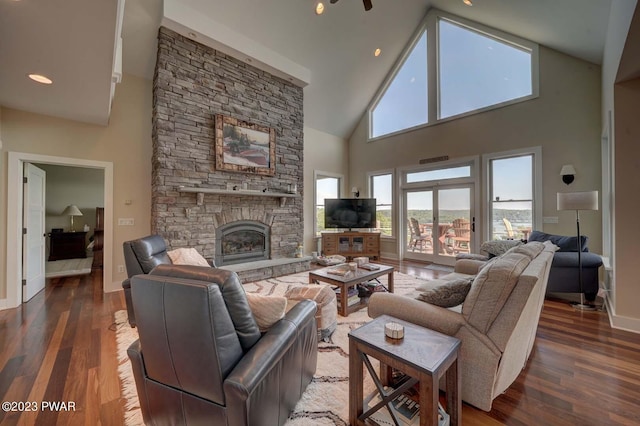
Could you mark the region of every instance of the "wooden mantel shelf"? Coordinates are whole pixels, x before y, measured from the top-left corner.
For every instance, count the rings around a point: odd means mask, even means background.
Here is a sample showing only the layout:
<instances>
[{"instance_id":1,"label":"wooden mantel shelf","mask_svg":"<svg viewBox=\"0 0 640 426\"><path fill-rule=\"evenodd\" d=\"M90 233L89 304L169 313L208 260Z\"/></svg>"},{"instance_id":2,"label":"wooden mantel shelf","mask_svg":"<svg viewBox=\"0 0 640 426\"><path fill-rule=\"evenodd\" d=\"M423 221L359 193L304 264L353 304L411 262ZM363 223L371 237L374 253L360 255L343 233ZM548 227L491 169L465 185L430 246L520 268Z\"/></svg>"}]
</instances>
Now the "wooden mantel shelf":
<instances>
[{"instance_id":1,"label":"wooden mantel shelf","mask_svg":"<svg viewBox=\"0 0 640 426\"><path fill-rule=\"evenodd\" d=\"M287 198L296 198L301 196L298 194L282 192L276 192L253 190L230 190L211 188L204 188L192 187L178 186L178 191L181 192L194 193L198 194L197 203L198 205L202 205L205 192L206 194L212 194L238 196L256 196L265 197L280 198L280 202L281 208L285 206Z\"/></svg>"}]
</instances>

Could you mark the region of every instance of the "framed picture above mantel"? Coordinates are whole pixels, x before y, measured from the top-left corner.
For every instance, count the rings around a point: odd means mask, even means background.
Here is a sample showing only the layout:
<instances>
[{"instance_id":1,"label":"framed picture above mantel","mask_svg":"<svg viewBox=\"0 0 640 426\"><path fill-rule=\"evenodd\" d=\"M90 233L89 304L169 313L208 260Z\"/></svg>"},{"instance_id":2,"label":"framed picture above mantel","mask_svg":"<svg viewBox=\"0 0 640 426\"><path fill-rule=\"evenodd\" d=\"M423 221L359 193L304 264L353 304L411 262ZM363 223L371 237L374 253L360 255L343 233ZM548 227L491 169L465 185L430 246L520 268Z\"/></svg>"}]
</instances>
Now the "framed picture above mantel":
<instances>
[{"instance_id":1,"label":"framed picture above mantel","mask_svg":"<svg viewBox=\"0 0 640 426\"><path fill-rule=\"evenodd\" d=\"M215 145L216 169L235 172L240 172L271 176L275 175L275 132L273 128L250 123L223 115L215 115Z\"/></svg>"}]
</instances>

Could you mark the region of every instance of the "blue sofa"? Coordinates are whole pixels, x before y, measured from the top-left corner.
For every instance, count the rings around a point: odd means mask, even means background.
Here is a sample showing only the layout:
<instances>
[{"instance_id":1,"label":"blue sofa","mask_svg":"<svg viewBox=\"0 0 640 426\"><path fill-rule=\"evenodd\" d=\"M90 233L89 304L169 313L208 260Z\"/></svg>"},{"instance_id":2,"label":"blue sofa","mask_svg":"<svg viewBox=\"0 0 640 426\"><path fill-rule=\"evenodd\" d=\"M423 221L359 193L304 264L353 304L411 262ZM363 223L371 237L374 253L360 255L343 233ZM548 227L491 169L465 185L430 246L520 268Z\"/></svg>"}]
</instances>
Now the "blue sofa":
<instances>
[{"instance_id":1,"label":"blue sofa","mask_svg":"<svg viewBox=\"0 0 640 426\"><path fill-rule=\"evenodd\" d=\"M547 293L561 292L580 293L578 253L578 242L577 237L572 237L549 234L534 230L530 235L528 241L549 241L558 246L559 250L555 252L547 285ZM587 244L588 236L581 236L580 246L581 250L583 289L586 300L591 301L595 300L599 289L599 268L603 263L599 255L589 252Z\"/></svg>"}]
</instances>

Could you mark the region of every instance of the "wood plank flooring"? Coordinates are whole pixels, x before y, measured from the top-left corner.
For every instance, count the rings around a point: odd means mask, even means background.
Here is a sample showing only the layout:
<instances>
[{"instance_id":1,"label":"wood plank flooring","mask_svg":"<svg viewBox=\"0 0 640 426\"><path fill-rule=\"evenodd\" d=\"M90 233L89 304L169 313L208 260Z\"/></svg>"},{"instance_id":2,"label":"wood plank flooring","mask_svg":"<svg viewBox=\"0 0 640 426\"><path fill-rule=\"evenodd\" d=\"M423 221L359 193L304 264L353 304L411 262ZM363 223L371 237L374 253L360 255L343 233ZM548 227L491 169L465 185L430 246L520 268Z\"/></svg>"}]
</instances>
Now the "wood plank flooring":
<instances>
[{"instance_id":1,"label":"wood plank flooring","mask_svg":"<svg viewBox=\"0 0 640 426\"><path fill-rule=\"evenodd\" d=\"M0 312L0 393L3 401L56 401L75 402L75 411L0 412L0 425L120 425L124 416L117 371L115 333L111 328L114 312L125 308L122 292L102 294L101 271L95 271L90 275L47 280L46 289L20 308ZM562 300L546 300L535 345L527 367L511 387L494 401L493 410L488 413L463 404L463 425L640 425L640 335L610 328L606 312L577 312ZM426 263L383 261L402 272L428 279L442 276L447 272L425 269Z\"/></svg>"},{"instance_id":2,"label":"wood plank flooring","mask_svg":"<svg viewBox=\"0 0 640 426\"><path fill-rule=\"evenodd\" d=\"M39 410L27 412L0 412L1 425L121 425L123 417L123 402L120 396L120 387L117 371L115 332L110 329L113 319L113 312L125 308L122 292L103 294L100 269L88 275L48 279L44 290L27 303L18 308L0 312L0 393L2 401L35 402ZM42 410L42 401L75 403L75 410L65 411Z\"/></svg>"}]
</instances>

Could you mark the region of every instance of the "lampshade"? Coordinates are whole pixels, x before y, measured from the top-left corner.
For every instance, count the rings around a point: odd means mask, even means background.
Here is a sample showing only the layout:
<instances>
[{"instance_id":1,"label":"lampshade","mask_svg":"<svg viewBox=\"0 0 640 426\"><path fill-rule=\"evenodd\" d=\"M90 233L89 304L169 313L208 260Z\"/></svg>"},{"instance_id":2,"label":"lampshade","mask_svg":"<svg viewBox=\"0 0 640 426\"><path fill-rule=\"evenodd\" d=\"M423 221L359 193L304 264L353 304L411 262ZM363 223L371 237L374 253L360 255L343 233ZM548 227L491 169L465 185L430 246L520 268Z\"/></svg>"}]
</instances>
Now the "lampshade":
<instances>
[{"instance_id":1,"label":"lampshade","mask_svg":"<svg viewBox=\"0 0 640 426\"><path fill-rule=\"evenodd\" d=\"M62 215L73 216L83 216L82 212L79 209L76 205L68 205L63 212Z\"/></svg>"},{"instance_id":2,"label":"lampshade","mask_svg":"<svg viewBox=\"0 0 640 426\"><path fill-rule=\"evenodd\" d=\"M573 165L563 165L561 170L560 175L575 175L576 173L575 169Z\"/></svg>"},{"instance_id":3,"label":"lampshade","mask_svg":"<svg viewBox=\"0 0 640 426\"><path fill-rule=\"evenodd\" d=\"M557 210L598 210L598 191L585 191L583 192L557 193Z\"/></svg>"}]
</instances>

